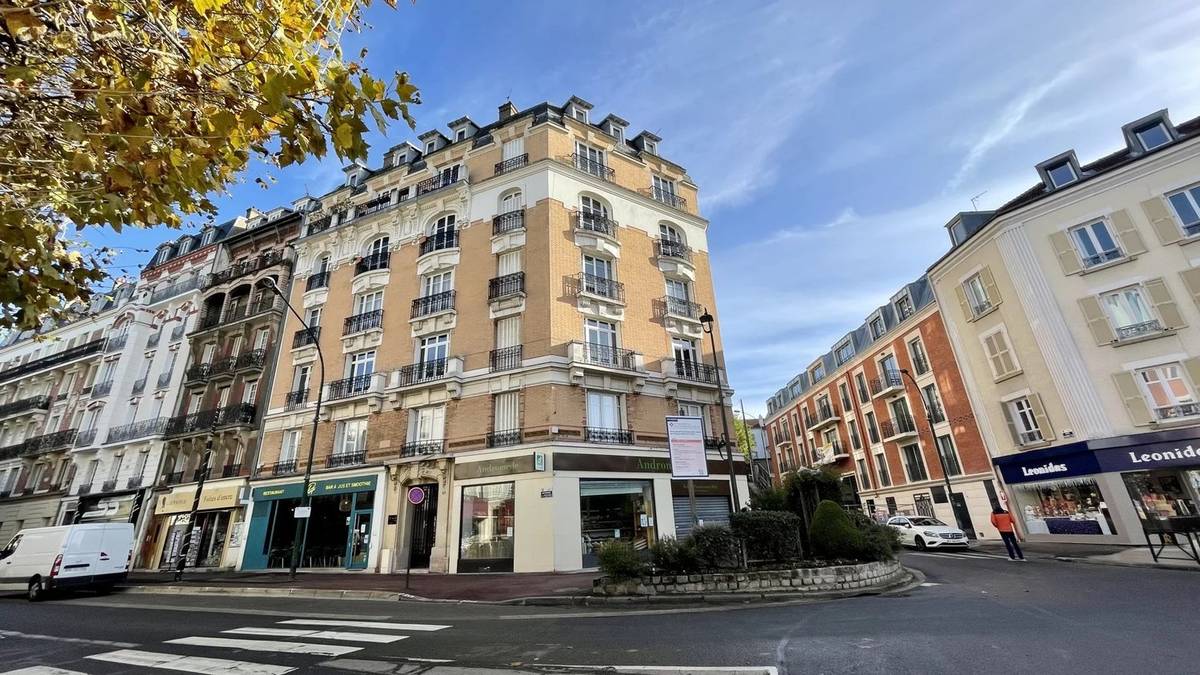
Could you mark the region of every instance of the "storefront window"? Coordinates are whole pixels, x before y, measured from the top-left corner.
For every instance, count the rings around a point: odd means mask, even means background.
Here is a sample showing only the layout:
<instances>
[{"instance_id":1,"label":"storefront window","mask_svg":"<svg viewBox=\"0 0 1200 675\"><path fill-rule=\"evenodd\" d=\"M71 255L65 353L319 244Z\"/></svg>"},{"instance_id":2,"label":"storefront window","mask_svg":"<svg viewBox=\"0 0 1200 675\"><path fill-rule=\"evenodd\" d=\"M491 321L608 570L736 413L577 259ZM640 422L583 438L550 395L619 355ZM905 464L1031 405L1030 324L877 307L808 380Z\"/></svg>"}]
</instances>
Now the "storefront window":
<instances>
[{"instance_id":1,"label":"storefront window","mask_svg":"<svg viewBox=\"0 0 1200 675\"><path fill-rule=\"evenodd\" d=\"M635 550L644 551L656 540L652 481L634 480L580 480L580 493L581 542L584 568L598 566L598 549L605 542L615 540L629 542Z\"/></svg>"},{"instance_id":2,"label":"storefront window","mask_svg":"<svg viewBox=\"0 0 1200 675\"><path fill-rule=\"evenodd\" d=\"M1104 498L1098 485L1091 479L1077 479L1051 482L1019 484L1014 486L1019 513L1029 534L1074 535L1113 535L1117 533Z\"/></svg>"},{"instance_id":3,"label":"storefront window","mask_svg":"<svg viewBox=\"0 0 1200 675\"><path fill-rule=\"evenodd\" d=\"M515 509L515 487L513 482L487 485L469 486L463 488L461 514L459 572L513 572Z\"/></svg>"},{"instance_id":4,"label":"storefront window","mask_svg":"<svg viewBox=\"0 0 1200 675\"><path fill-rule=\"evenodd\" d=\"M372 514L374 491L315 496L310 501L311 509L300 566L310 568L343 568L360 569L366 566L371 544ZM294 509L302 504L299 498L273 500L268 532L261 543L268 568L286 568L290 566L296 527Z\"/></svg>"},{"instance_id":5,"label":"storefront window","mask_svg":"<svg viewBox=\"0 0 1200 675\"><path fill-rule=\"evenodd\" d=\"M1123 479L1132 499L1140 520L1180 518L1200 515L1196 505L1200 502L1200 470L1187 470L1185 471L1160 471L1127 473L1123 474Z\"/></svg>"}]
</instances>

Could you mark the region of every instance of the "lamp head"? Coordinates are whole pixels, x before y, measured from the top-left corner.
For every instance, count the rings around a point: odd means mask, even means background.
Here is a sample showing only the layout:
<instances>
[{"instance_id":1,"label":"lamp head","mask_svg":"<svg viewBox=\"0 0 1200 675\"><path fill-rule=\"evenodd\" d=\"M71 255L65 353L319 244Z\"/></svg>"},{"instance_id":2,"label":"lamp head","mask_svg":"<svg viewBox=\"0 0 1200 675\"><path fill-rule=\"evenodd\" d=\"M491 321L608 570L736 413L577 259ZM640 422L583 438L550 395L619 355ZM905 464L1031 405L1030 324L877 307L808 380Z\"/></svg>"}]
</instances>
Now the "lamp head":
<instances>
[{"instance_id":1,"label":"lamp head","mask_svg":"<svg viewBox=\"0 0 1200 675\"><path fill-rule=\"evenodd\" d=\"M706 330L711 330L711 326L714 321L714 317L707 311L707 308L705 308L704 312L698 319L704 326Z\"/></svg>"}]
</instances>

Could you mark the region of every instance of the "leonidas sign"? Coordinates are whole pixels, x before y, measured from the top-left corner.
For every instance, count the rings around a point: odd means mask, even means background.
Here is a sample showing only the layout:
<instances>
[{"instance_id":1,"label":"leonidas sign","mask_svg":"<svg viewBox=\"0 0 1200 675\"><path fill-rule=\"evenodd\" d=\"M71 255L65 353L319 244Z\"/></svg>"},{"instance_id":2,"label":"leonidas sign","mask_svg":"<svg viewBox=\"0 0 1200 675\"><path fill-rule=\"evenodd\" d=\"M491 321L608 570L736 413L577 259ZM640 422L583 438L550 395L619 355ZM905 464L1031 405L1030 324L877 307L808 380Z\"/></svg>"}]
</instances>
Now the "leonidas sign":
<instances>
[{"instance_id":1,"label":"leonidas sign","mask_svg":"<svg viewBox=\"0 0 1200 675\"><path fill-rule=\"evenodd\" d=\"M230 508L238 506L238 496L240 485L230 485L226 486L206 486L201 496L199 510L208 510ZM172 489L170 493L159 496L155 509L156 515L186 512L191 510L195 495L195 486Z\"/></svg>"}]
</instances>

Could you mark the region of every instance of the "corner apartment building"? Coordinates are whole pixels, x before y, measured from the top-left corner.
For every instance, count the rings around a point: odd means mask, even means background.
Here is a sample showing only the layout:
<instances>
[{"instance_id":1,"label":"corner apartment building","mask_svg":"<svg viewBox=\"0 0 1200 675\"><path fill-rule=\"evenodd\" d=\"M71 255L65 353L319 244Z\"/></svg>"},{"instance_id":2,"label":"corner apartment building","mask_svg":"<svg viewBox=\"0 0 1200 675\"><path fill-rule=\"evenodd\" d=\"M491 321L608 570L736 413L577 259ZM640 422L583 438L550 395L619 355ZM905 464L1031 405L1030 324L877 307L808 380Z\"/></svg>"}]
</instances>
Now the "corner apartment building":
<instances>
[{"instance_id":1,"label":"corner apartment building","mask_svg":"<svg viewBox=\"0 0 1200 675\"><path fill-rule=\"evenodd\" d=\"M289 300L311 329L290 316L267 408L241 569L279 568L288 564L316 402L322 400L313 464L312 505L303 566L391 571L409 567L441 572L574 570L595 566L598 545L617 538L643 549L657 537L680 534L690 526L686 495L670 478L664 417L681 413L703 417L710 437L721 434L716 368L722 359L719 335L714 355L699 322L705 308L716 314L703 219L697 209L697 189L682 167L665 158L654 133L629 134L628 122L612 114L597 120L589 103L574 96L563 105L541 104L522 111L505 102L495 122L479 126L466 117L386 151L381 167L346 166L343 186L297 207L305 218ZM730 493L726 464L712 451L710 479L697 482L706 519L728 517ZM739 495L746 499L746 464L738 459Z\"/></svg>"},{"instance_id":2,"label":"corner apartment building","mask_svg":"<svg viewBox=\"0 0 1200 675\"><path fill-rule=\"evenodd\" d=\"M44 325L39 331L11 332L0 349L0 438L0 538L6 541L23 527L43 527L71 521L72 514L61 514L62 501L77 474L72 449L89 444L110 372L103 363L112 326L120 307L129 301L133 287L119 287L109 296L98 296L90 305L79 307L76 319L61 325Z\"/></svg>"},{"instance_id":3,"label":"corner apartment building","mask_svg":"<svg viewBox=\"0 0 1200 675\"><path fill-rule=\"evenodd\" d=\"M1008 490L1010 507L1030 539L1087 543L1145 543L1147 535L1191 526L1200 510L1200 304L1200 118L1175 126L1163 110L1123 127L1124 148L1084 165L1070 150L1037 165L1040 182L993 213L956 218L948 225L953 249L929 270L938 296L947 307L944 314L984 437Z\"/></svg>"},{"instance_id":4,"label":"corner apartment building","mask_svg":"<svg viewBox=\"0 0 1200 675\"><path fill-rule=\"evenodd\" d=\"M292 254L286 247L298 236L300 215L288 207L279 207L263 213L251 208L246 214L200 234L208 247L206 272L199 276L194 302L189 308L190 328L184 341L171 347L178 350L178 394L163 417L156 417L154 424L165 441L154 506L154 520L145 538L142 565L151 568L173 567L188 531L200 532L189 552L188 567L217 568L234 566L241 554L245 496L260 437L261 411L280 343L279 332L286 305L268 286L275 283L284 294L290 285ZM194 523L190 514L203 474L204 483Z\"/></svg>"},{"instance_id":5,"label":"corner apartment building","mask_svg":"<svg viewBox=\"0 0 1200 675\"><path fill-rule=\"evenodd\" d=\"M923 277L907 285L817 359L768 401L767 429L775 466L781 477L802 467L829 467L842 476L843 502L880 518L899 514L932 516L953 524L957 516L971 538L998 538L988 519L998 495L989 458L975 423L970 401L928 279ZM952 494L947 494L944 477L949 476Z\"/></svg>"}]
</instances>

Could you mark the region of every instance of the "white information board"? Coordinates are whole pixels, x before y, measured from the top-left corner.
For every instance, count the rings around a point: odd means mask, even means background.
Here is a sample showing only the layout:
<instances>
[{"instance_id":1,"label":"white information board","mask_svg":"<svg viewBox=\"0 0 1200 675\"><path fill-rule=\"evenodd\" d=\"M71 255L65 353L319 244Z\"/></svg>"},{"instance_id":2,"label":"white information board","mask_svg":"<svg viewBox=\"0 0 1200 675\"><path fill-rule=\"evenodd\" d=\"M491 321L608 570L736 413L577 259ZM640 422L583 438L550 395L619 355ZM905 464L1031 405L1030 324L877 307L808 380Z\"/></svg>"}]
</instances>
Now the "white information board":
<instances>
[{"instance_id":1,"label":"white information board","mask_svg":"<svg viewBox=\"0 0 1200 675\"><path fill-rule=\"evenodd\" d=\"M672 474L673 478L704 478L709 476L706 455L703 423L701 417L667 416L666 421Z\"/></svg>"}]
</instances>

